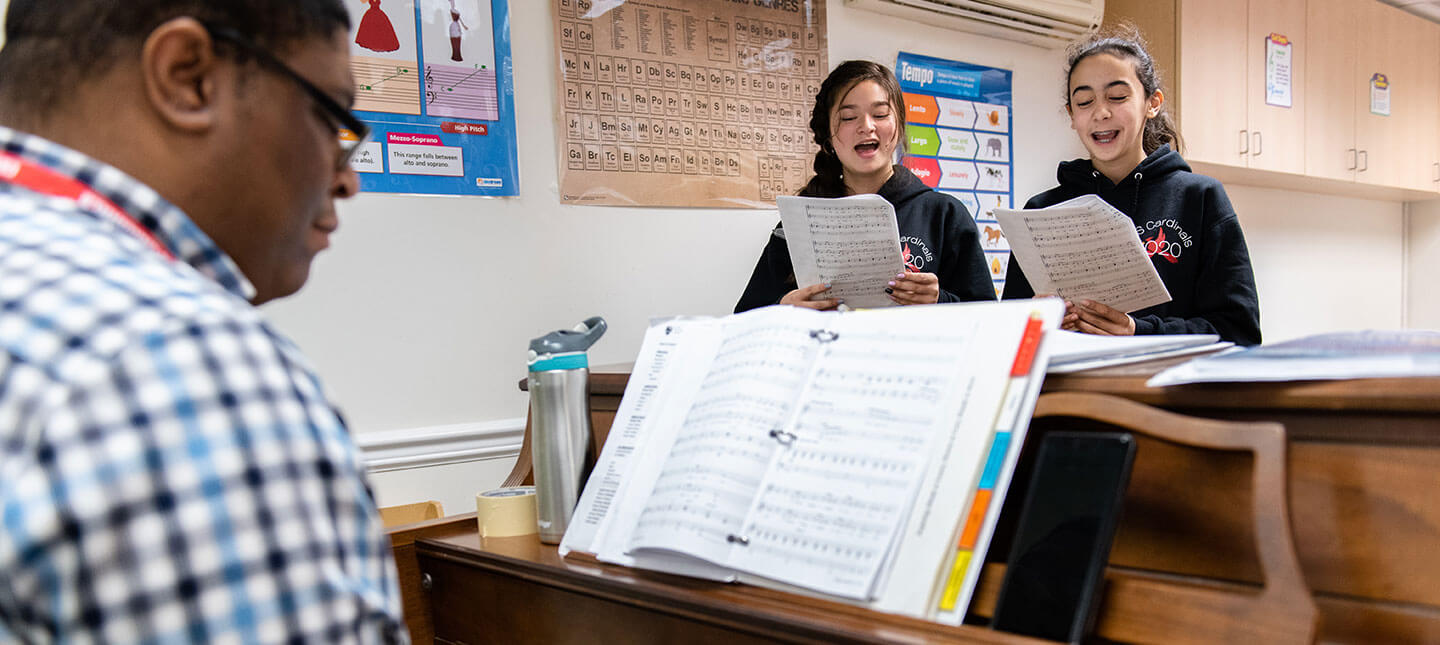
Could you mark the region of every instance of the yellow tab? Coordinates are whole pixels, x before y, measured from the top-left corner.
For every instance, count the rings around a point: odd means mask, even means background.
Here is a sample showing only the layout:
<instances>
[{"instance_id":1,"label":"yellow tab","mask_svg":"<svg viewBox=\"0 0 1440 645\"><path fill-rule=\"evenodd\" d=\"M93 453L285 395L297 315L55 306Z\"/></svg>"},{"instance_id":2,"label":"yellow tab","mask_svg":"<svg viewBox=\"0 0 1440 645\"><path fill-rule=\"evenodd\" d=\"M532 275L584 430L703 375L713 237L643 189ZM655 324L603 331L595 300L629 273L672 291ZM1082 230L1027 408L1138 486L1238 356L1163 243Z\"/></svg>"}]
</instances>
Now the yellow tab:
<instances>
[{"instance_id":1,"label":"yellow tab","mask_svg":"<svg viewBox=\"0 0 1440 645\"><path fill-rule=\"evenodd\" d=\"M947 612L955 610L958 598L968 565L973 555L972 551L967 550L958 552L948 581L941 598L940 609Z\"/></svg>"}]
</instances>

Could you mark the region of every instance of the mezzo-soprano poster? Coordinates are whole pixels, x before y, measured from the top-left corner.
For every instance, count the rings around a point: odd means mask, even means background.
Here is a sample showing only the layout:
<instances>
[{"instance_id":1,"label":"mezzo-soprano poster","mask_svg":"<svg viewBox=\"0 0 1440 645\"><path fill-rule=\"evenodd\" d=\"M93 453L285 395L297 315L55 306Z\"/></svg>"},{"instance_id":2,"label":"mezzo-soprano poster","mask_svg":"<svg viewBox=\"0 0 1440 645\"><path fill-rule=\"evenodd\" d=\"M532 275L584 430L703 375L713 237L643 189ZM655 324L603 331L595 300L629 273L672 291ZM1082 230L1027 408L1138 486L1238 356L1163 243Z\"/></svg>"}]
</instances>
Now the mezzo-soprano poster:
<instances>
[{"instance_id":1,"label":"mezzo-soprano poster","mask_svg":"<svg viewBox=\"0 0 1440 645\"><path fill-rule=\"evenodd\" d=\"M372 138L358 150L351 164L360 173L362 192L488 196L518 196L518 172L507 0L346 0L352 23L351 39L352 71L357 87L355 108L359 117L373 128Z\"/></svg>"},{"instance_id":2,"label":"mezzo-soprano poster","mask_svg":"<svg viewBox=\"0 0 1440 645\"><path fill-rule=\"evenodd\" d=\"M902 162L923 182L962 201L975 220L997 295L1002 293L1010 249L992 212L996 208L1010 208L1013 202L1013 160L1012 75L1011 71L902 52L898 54L895 72L903 89L906 106L908 153Z\"/></svg>"}]
</instances>

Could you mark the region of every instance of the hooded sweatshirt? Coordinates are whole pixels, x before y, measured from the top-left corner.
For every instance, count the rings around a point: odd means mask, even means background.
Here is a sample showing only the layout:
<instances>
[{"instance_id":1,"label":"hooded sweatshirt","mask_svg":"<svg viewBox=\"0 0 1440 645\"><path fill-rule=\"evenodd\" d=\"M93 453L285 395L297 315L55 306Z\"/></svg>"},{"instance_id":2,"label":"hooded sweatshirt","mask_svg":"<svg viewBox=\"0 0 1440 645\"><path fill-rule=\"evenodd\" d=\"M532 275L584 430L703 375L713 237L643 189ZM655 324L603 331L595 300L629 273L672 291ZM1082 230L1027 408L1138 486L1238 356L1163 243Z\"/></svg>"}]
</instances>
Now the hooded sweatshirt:
<instances>
[{"instance_id":1,"label":"hooded sweatshirt","mask_svg":"<svg viewBox=\"0 0 1440 645\"><path fill-rule=\"evenodd\" d=\"M939 284L938 303L995 300L995 291L979 240L978 230L963 204L951 196L932 190L903 166L896 165L892 176L877 192L895 208L903 260L908 271L937 274ZM797 288L792 264L782 226L777 224L735 309L736 313L777 303L789 292Z\"/></svg>"},{"instance_id":2,"label":"hooded sweatshirt","mask_svg":"<svg viewBox=\"0 0 1440 645\"><path fill-rule=\"evenodd\" d=\"M1086 194L1095 194L1130 217L1160 277L1172 297L1170 302L1133 312L1136 334L1216 334L1241 346L1261 343L1258 301L1250 260L1238 219L1219 180L1192 173L1187 163L1167 145L1162 145L1130 172L1117 186L1085 159L1060 163L1057 174L1061 185L1031 198L1025 208L1043 208ZM1030 298L1035 293L1012 255L1006 277L1003 299Z\"/></svg>"}]
</instances>

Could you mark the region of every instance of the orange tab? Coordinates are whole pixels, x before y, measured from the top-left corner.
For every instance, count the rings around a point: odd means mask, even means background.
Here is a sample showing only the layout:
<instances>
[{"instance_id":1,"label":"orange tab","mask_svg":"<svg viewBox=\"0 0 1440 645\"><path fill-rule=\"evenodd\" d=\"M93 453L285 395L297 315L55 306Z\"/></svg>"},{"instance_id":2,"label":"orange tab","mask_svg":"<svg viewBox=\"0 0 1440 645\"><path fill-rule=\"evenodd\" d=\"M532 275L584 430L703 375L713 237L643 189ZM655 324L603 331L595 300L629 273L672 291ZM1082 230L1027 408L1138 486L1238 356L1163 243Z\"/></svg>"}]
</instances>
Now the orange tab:
<instances>
[{"instance_id":1,"label":"orange tab","mask_svg":"<svg viewBox=\"0 0 1440 645\"><path fill-rule=\"evenodd\" d=\"M1043 320L1038 313L1032 313L1028 321L1016 354L1015 362L1012 367L1011 377L1020 377L1028 374L1036 351L1043 332Z\"/></svg>"},{"instance_id":2,"label":"orange tab","mask_svg":"<svg viewBox=\"0 0 1440 645\"><path fill-rule=\"evenodd\" d=\"M976 492L976 496L960 538L959 549L973 550L990 501L992 496L992 490L982 489Z\"/></svg>"},{"instance_id":3,"label":"orange tab","mask_svg":"<svg viewBox=\"0 0 1440 645\"><path fill-rule=\"evenodd\" d=\"M907 111L905 117L907 123L933 125L937 123L938 115L938 106L934 96L904 93L903 98L905 102Z\"/></svg>"}]
</instances>

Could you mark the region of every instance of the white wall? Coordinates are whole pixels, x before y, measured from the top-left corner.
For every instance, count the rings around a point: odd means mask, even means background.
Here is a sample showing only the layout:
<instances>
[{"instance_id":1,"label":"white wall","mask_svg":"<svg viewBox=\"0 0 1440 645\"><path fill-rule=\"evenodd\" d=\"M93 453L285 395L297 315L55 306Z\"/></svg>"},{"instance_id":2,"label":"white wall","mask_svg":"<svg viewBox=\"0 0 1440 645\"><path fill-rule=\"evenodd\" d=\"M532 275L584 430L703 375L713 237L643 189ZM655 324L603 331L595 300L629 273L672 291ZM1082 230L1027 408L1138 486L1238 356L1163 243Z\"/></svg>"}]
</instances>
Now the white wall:
<instances>
[{"instance_id":1,"label":"white wall","mask_svg":"<svg viewBox=\"0 0 1440 645\"><path fill-rule=\"evenodd\" d=\"M1440 199L1408 204L1408 225L1406 233L1406 284L1405 303L1407 327L1440 330L1440 291L1436 279L1436 267L1440 267Z\"/></svg>"},{"instance_id":2,"label":"white wall","mask_svg":"<svg viewBox=\"0 0 1440 645\"><path fill-rule=\"evenodd\" d=\"M599 313L611 322L611 331L592 352L592 364L632 361L649 316L728 313L744 284L777 215L763 211L560 206L557 195L553 83L556 68L549 1L511 0L521 196L507 201L366 194L341 206L342 225L333 250L321 257L303 293L267 307L267 312L314 360L363 442L366 434L458 424L521 425L527 401L518 390L528 338ZM1228 189L1247 233L1261 296L1263 332L1269 341L1326 330L1401 326L1402 205L1232 186ZM897 49L1013 70L1016 192L1019 200L1053 185L1056 162L1084 154L1062 114L1062 52L966 34L846 8L840 0L829 0L830 64L849 58L867 58L893 65ZM510 467L506 459L484 458L469 463L377 473L373 480L383 505L439 498L450 512L470 511L474 492L496 486ZM1434 248L1425 266L1440 263ZM1440 212L1433 227L1440 238Z\"/></svg>"},{"instance_id":3,"label":"white wall","mask_svg":"<svg viewBox=\"0 0 1440 645\"><path fill-rule=\"evenodd\" d=\"M1262 335L1266 343L1327 331L1373 328L1398 328L1402 326L1403 257L1403 204L1231 185L1225 187L1244 229L1255 272L1261 308Z\"/></svg>"},{"instance_id":4,"label":"white wall","mask_svg":"<svg viewBox=\"0 0 1440 645\"><path fill-rule=\"evenodd\" d=\"M515 385L524 374L524 354L529 338L597 314L607 317L612 329L591 352L592 364L632 361L649 316L730 312L777 217L773 211L559 206L554 127L556 61L549 2L511 0L511 25L520 147L520 198L492 200L366 194L341 206L342 225L331 250L318 259L310 282L298 296L266 306L268 315L300 344L318 367L357 434L524 417L527 401ZM848 58L868 58L892 65L898 49L1009 69L1014 71L1016 191L1021 198L1052 186L1056 161L1081 154L1059 104L1063 95L1060 52L965 34L850 9L836 0L828 3L831 65ZM374 477L383 504L417 501L458 486L468 494L495 485L509 468L478 461L472 470L449 465L447 475L386 472ZM421 490L433 477L432 493Z\"/></svg>"}]
</instances>

